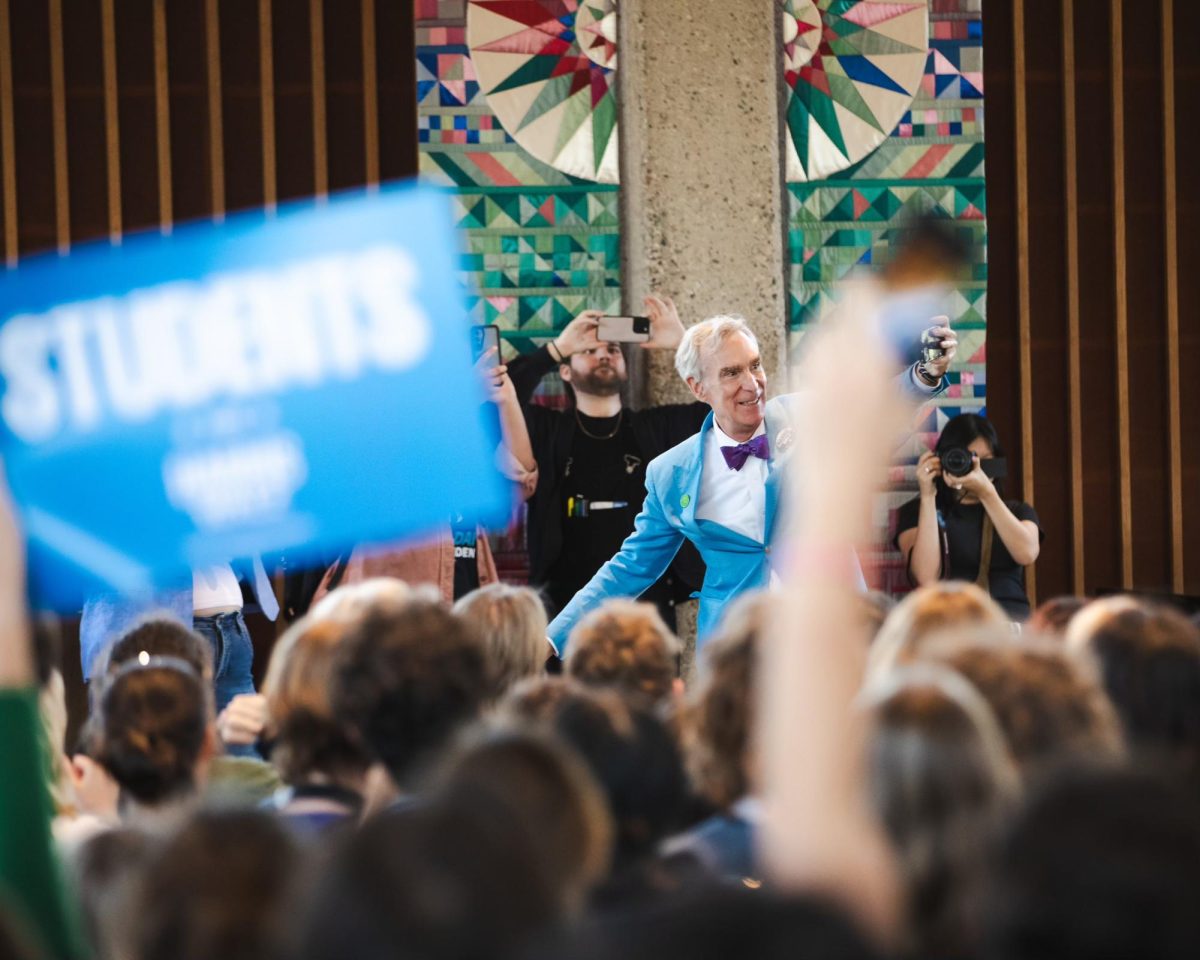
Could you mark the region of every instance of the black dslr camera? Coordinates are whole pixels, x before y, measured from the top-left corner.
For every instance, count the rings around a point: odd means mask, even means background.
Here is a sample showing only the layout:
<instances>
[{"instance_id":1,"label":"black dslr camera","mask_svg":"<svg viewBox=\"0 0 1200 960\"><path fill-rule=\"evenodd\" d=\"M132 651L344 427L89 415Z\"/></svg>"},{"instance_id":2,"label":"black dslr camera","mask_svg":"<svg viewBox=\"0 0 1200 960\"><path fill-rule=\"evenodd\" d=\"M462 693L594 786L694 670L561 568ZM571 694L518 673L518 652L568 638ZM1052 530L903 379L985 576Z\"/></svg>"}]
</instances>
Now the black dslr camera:
<instances>
[{"instance_id":1,"label":"black dslr camera","mask_svg":"<svg viewBox=\"0 0 1200 960\"><path fill-rule=\"evenodd\" d=\"M954 447L947 450L940 455L941 466L944 474L955 477L964 477L971 473L973 468L972 452L965 447ZM1002 479L1007 475L1006 458L992 458L981 460L981 467L985 475L993 480Z\"/></svg>"}]
</instances>

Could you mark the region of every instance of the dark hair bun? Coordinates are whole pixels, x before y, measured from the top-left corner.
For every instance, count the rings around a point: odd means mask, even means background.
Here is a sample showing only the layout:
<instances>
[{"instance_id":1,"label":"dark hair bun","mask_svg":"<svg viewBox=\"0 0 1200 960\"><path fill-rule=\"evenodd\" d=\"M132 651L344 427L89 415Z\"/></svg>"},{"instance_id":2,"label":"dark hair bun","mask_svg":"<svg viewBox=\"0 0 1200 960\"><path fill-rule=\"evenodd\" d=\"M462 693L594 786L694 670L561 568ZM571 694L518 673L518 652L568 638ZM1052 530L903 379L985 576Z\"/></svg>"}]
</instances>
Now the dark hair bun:
<instances>
[{"instance_id":1,"label":"dark hair bun","mask_svg":"<svg viewBox=\"0 0 1200 960\"><path fill-rule=\"evenodd\" d=\"M107 684L101 698L101 746L99 759L125 792L140 803L153 804L193 789L194 771L204 745L208 718L206 700L201 680L186 663L160 658L144 666L135 662L118 671Z\"/></svg>"}]
</instances>

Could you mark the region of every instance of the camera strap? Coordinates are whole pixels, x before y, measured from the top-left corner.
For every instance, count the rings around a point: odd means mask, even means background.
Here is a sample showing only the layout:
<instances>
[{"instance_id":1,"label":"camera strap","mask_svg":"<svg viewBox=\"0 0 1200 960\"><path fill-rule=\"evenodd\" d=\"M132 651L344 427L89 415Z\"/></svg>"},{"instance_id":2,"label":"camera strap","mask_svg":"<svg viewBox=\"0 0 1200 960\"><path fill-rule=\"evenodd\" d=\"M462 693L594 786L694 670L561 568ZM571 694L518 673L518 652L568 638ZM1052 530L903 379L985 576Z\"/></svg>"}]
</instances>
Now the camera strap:
<instances>
[{"instance_id":1,"label":"camera strap","mask_svg":"<svg viewBox=\"0 0 1200 960\"><path fill-rule=\"evenodd\" d=\"M978 586L990 593L990 568L993 544L994 526L990 516L985 509L982 522L980 562L979 571L975 581Z\"/></svg>"}]
</instances>

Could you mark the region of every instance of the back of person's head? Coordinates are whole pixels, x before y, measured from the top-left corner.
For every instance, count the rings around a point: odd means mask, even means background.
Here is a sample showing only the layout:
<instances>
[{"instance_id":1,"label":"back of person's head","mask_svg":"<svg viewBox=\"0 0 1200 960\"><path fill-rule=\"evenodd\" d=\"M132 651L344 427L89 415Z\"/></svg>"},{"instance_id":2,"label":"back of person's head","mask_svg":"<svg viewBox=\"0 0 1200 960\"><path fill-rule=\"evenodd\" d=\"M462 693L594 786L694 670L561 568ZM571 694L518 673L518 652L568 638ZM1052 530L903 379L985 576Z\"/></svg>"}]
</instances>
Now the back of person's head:
<instances>
[{"instance_id":1,"label":"back of person's head","mask_svg":"<svg viewBox=\"0 0 1200 960\"><path fill-rule=\"evenodd\" d=\"M558 739L527 726L507 725L475 731L456 746L436 772L433 785L437 796L472 796L524 823L538 850L552 886L561 896L565 909L573 910L582 906L589 890L607 874L612 851L613 824L603 792L583 760Z\"/></svg>"},{"instance_id":2,"label":"back of person's head","mask_svg":"<svg viewBox=\"0 0 1200 960\"><path fill-rule=\"evenodd\" d=\"M214 748L207 689L190 664L178 659L161 657L127 663L106 679L100 696L97 758L119 785L124 799L151 806L187 796L198 787L198 775Z\"/></svg>"},{"instance_id":3,"label":"back of person's head","mask_svg":"<svg viewBox=\"0 0 1200 960\"><path fill-rule=\"evenodd\" d=\"M546 943L531 953L531 960L760 960L875 960L880 955L847 916L833 906L814 898L782 898L764 890L752 891L733 887L705 890L662 901L641 904L630 910L595 918L563 938Z\"/></svg>"},{"instance_id":4,"label":"back of person's head","mask_svg":"<svg viewBox=\"0 0 1200 960\"><path fill-rule=\"evenodd\" d=\"M514 692L515 703L502 704L502 715L517 715L542 723L579 753L604 791L616 826L615 870L619 871L651 855L657 844L676 828L687 798L687 784L679 749L667 726L650 711L636 706L613 690L560 682L539 687L523 687Z\"/></svg>"},{"instance_id":5,"label":"back of person's head","mask_svg":"<svg viewBox=\"0 0 1200 960\"><path fill-rule=\"evenodd\" d=\"M623 600L611 600L583 618L570 634L565 661L565 670L568 676L588 685L614 688L647 704L661 703L671 694L677 672L677 663L681 648L677 639L668 629L653 605Z\"/></svg>"},{"instance_id":6,"label":"back of person's head","mask_svg":"<svg viewBox=\"0 0 1200 960\"><path fill-rule=\"evenodd\" d=\"M458 795L417 802L377 815L347 839L320 880L298 955L301 960L468 960L508 957L557 922L559 897L523 823L481 797Z\"/></svg>"},{"instance_id":7,"label":"back of person's head","mask_svg":"<svg viewBox=\"0 0 1200 960\"><path fill-rule=\"evenodd\" d=\"M1200 779L1200 630L1182 614L1165 607L1141 605L1119 607L1103 617L1091 618L1089 630L1071 630L1068 648L1095 659L1103 685L1119 716L1130 747L1151 761L1166 762L1174 772Z\"/></svg>"},{"instance_id":8,"label":"back of person's head","mask_svg":"<svg viewBox=\"0 0 1200 960\"><path fill-rule=\"evenodd\" d=\"M895 671L866 694L874 721L868 756L870 791L874 806L897 853L906 892L906 955L925 957L968 956L974 944L974 914L985 855L1016 795L1019 781L1002 733L985 700L966 680L948 669L921 664Z\"/></svg>"},{"instance_id":9,"label":"back of person's head","mask_svg":"<svg viewBox=\"0 0 1200 960\"><path fill-rule=\"evenodd\" d=\"M683 722L683 735L687 765L693 784L704 799L720 810L725 810L751 791L748 771L759 639L774 604L772 595L763 593L743 598L735 603L722 620L717 634L705 644L700 653L697 681L688 692Z\"/></svg>"},{"instance_id":10,"label":"back of person's head","mask_svg":"<svg viewBox=\"0 0 1200 960\"><path fill-rule=\"evenodd\" d=\"M431 600L437 597L436 590L422 586L412 587L400 579L388 577L377 577L353 584L341 586L330 592L313 606L307 615L314 621L333 620L346 623L352 623L376 612L396 611L413 599Z\"/></svg>"},{"instance_id":11,"label":"back of person's head","mask_svg":"<svg viewBox=\"0 0 1200 960\"><path fill-rule=\"evenodd\" d=\"M157 848L157 841L149 834L131 828L116 828L98 833L80 845L68 862L72 883L93 955L102 960L116 960L130 955L129 926L143 872Z\"/></svg>"},{"instance_id":12,"label":"back of person's head","mask_svg":"<svg viewBox=\"0 0 1200 960\"><path fill-rule=\"evenodd\" d=\"M1008 623L1008 617L989 595L975 584L952 581L945 581L919 588L906 596L889 614L877 634L869 655L869 673L876 677L889 670L920 659L928 641L945 633L992 626L1001 627Z\"/></svg>"},{"instance_id":13,"label":"back of person's head","mask_svg":"<svg viewBox=\"0 0 1200 960\"><path fill-rule=\"evenodd\" d=\"M412 600L398 608L376 611L354 624L340 645L330 690L334 714L345 719L401 788L408 788L419 767L438 751L462 725L477 718L492 693L484 644L473 627L434 601Z\"/></svg>"},{"instance_id":14,"label":"back of person's head","mask_svg":"<svg viewBox=\"0 0 1200 960\"><path fill-rule=\"evenodd\" d=\"M118 638L109 649L105 673L112 674L129 662L158 657L169 657L187 662L199 677L207 679L213 675L212 652L208 643L202 636L171 617L161 616L144 620Z\"/></svg>"},{"instance_id":15,"label":"back of person's head","mask_svg":"<svg viewBox=\"0 0 1200 960\"><path fill-rule=\"evenodd\" d=\"M1014 820L992 863L991 878L984 900L983 941L979 956L986 960L1093 960L1097 958L1136 958L1140 960L1191 960L1200 955L1200 913L1196 900L1200 885L1200 826L1194 797L1147 774L1120 770L1066 772L1034 792L1025 808Z\"/></svg>"},{"instance_id":16,"label":"back of person's head","mask_svg":"<svg viewBox=\"0 0 1200 960\"><path fill-rule=\"evenodd\" d=\"M362 776L370 765L370 757L355 733L333 711L330 700L330 684L338 651L348 628L345 624L333 620L321 621L303 618L291 626L280 639L272 652L263 686L268 715L267 731L272 741L271 760L285 782L295 785L315 776L334 778Z\"/></svg>"},{"instance_id":17,"label":"back of person's head","mask_svg":"<svg viewBox=\"0 0 1200 960\"><path fill-rule=\"evenodd\" d=\"M1026 630L1032 634L1049 638L1054 637L1059 638L1064 637L1069 623L1075 615L1083 609L1089 602L1086 598L1070 595L1064 595L1051 598L1043 602L1035 609L1026 625Z\"/></svg>"},{"instance_id":18,"label":"back of person's head","mask_svg":"<svg viewBox=\"0 0 1200 960\"><path fill-rule=\"evenodd\" d=\"M1025 779L1066 760L1089 759L1098 762L1122 758L1124 746L1117 717L1092 673L1058 646L1019 640L1004 630L951 639L934 651L938 660L963 675L985 698L1004 733L1011 755Z\"/></svg>"},{"instance_id":19,"label":"back of person's head","mask_svg":"<svg viewBox=\"0 0 1200 960\"><path fill-rule=\"evenodd\" d=\"M280 960L289 956L294 930L297 886L303 875L303 864L295 842L282 823L267 813L247 810L199 812L162 845L145 869L135 910L130 914L134 960Z\"/></svg>"},{"instance_id":20,"label":"back of person's head","mask_svg":"<svg viewBox=\"0 0 1200 960\"><path fill-rule=\"evenodd\" d=\"M453 612L475 626L486 644L497 697L501 695L520 680L541 674L548 652L546 610L537 592L529 588L497 583L484 586L459 599L453 607Z\"/></svg>"}]
</instances>

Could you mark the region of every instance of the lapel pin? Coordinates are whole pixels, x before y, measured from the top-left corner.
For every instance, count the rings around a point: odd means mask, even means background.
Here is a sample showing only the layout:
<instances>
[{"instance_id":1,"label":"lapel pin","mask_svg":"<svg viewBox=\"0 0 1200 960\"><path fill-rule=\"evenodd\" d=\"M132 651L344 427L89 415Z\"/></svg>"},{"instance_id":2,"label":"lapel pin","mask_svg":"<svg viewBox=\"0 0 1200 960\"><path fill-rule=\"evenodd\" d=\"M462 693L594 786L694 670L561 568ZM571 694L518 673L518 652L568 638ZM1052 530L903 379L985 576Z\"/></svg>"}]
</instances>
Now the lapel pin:
<instances>
[{"instance_id":1,"label":"lapel pin","mask_svg":"<svg viewBox=\"0 0 1200 960\"><path fill-rule=\"evenodd\" d=\"M776 448L781 453L786 451L792 446L794 439L794 433L792 427L785 427L776 435Z\"/></svg>"},{"instance_id":2,"label":"lapel pin","mask_svg":"<svg viewBox=\"0 0 1200 960\"><path fill-rule=\"evenodd\" d=\"M682 508L687 508L691 501L690 495L685 493L681 496L680 500L680 504Z\"/></svg>"}]
</instances>

